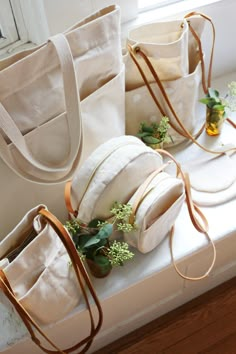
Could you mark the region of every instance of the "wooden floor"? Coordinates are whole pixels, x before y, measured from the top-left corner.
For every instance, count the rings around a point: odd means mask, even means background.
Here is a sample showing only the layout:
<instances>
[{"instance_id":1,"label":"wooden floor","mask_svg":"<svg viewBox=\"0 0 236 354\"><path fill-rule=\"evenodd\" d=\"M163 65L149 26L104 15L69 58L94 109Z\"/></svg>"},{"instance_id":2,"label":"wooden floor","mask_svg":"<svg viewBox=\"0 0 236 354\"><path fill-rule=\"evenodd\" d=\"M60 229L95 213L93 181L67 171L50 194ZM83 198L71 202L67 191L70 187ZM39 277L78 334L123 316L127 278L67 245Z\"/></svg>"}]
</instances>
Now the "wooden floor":
<instances>
[{"instance_id":1,"label":"wooden floor","mask_svg":"<svg viewBox=\"0 0 236 354\"><path fill-rule=\"evenodd\" d=\"M167 314L98 351L94 354L172 354L236 354L236 277L212 290L171 312Z\"/></svg>"}]
</instances>

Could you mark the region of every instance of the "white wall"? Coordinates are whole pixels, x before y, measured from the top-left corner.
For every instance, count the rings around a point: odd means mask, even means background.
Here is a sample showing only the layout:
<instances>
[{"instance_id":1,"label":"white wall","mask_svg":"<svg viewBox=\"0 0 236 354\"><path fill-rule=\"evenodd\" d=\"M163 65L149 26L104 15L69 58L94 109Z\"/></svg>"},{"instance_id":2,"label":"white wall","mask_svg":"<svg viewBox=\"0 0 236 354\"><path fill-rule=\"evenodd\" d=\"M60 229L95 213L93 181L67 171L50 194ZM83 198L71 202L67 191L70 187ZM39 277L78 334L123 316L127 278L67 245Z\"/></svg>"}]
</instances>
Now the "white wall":
<instances>
[{"instance_id":1,"label":"white wall","mask_svg":"<svg viewBox=\"0 0 236 354\"><path fill-rule=\"evenodd\" d=\"M49 30L51 35L65 30L77 22L81 19L89 15L99 9L104 7L115 3L121 7L121 19L123 23L137 16L137 0L43 0L44 5L45 9L45 14L47 19Z\"/></svg>"},{"instance_id":2,"label":"white wall","mask_svg":"<svg viewBox=\"0 0 236 354\"><path fill-rule=\"evenodd\" d=\"M128 28L139 25L145 22L152 22L158 20L164 20L170 18L182 18L187 12L196 11L204 13L212 18L214 24L216 29L216 38L213 71L213 77L217 77L236 70L236 28L235 24L236 4L236 0L205 0L205 2L211 2L213 3L201 7L197 7L199 3L204 3L204 0L193 1L189 0L179 4L171 5L167 8L154 10L145 13L129 23L123 25L123 36L127 36ZM209 48L211 44L211 34L210 27L206 28L205 34L203 37L203 49L209 53Z\"/></svg>"},{"instance_id":3,"label":"white wall","mask_svg":"<svg viewBox=\"0 0 236 354\"><path fill-rule=\"evenodd\" d=\"M165 19L169 17L182 18L188 11L184 11L184 5L179 4L168 7L167 11L158 9L145 13L134 20L137 14L137 0L47 0L43 0L44 4L46 17L48 24L50 35L63 31L75 23L80 19L90 14L101 7L116 3L121 6L122 24L123 37L127 36L128 28L146 22ZM189 9L202 12L211 17L215 25L216 31L216 37L215 52L213 70L213 77L217 77L236 70L236 46L234 43L236 40L236 28L235 24L236 4L236 0L215 0L212 4ZM211 34L210 27L208 27L203 38L203 46L205 52L209 52L209 48L211 44ZM194 1L189 0L186 5L193 3L194 7L198 4L204 2L204 0ZM207 0L208 2L214 0Z\"/></svg>"}]
</instances>

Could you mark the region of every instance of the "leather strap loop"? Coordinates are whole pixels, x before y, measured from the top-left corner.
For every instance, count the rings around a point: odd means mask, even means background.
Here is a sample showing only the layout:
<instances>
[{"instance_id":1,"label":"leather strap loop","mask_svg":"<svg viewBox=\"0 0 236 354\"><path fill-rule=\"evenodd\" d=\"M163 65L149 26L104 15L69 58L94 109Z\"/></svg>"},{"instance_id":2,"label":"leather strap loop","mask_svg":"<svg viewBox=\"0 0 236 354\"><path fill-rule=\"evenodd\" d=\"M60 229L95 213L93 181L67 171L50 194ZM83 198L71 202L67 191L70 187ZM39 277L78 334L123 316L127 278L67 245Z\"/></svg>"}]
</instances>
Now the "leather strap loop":
<instances>
[{"instance_id":1,"label":"leather strap loop","mask_svg":"<svg viewBox=\"0 0 236 354\"><path fill-rule=\"evenodd\" d=\"M202 73L202 84L204 93L207 94L209 86L210 88L211 86L211 80L212 72L213 60L215 44L215 27L210 17L202 13L193 11L189 13L184 16L185 19L191 19L191 17L195 16L199 16L203 18L208 21L211 25L212 29L212 42L210 58L208 71L208 75L207 82L206 81L205 67L203 51L202 47L201 40L196 32L191 25L191 21L188 21L189 28L193 36L197 42L199 49L199 54L201 63Z\"/></svg>"}]
</instances>

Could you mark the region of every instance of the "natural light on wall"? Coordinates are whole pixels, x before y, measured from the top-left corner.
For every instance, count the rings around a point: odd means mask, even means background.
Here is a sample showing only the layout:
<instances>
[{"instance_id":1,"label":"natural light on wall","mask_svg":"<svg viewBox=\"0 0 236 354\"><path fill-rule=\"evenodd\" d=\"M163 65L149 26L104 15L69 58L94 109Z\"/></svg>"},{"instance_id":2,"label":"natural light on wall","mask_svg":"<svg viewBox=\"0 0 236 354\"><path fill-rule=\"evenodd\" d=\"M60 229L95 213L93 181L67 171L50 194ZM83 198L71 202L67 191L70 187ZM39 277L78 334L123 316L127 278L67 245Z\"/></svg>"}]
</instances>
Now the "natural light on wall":
<instances>
[{"instance_id":1,"label":"natural light on wall","mask_svg":"<svg viewBox=\"0 0 236 354\"><path fill-rule=\"evenodd\" d=\"M141 11L150 10L150 9L175 3L181 1L179 0L138 0L138 5L139 11Z\"/></svg>"}]
</instances>

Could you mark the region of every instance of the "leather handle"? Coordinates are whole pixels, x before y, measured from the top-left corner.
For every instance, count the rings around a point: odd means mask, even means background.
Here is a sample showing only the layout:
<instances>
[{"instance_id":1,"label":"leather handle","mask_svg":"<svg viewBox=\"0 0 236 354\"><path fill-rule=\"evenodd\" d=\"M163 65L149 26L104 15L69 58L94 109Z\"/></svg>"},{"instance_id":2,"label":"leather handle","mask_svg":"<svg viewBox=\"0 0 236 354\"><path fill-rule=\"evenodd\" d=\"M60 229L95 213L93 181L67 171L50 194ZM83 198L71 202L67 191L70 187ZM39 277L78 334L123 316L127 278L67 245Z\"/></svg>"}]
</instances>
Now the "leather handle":
<instances>
[{"instance_id":1,"label":"leather handle","mask_svg":"<svg viewBox=\"0 0 236 354\"><path fill-rule=\"evenodd\" d=\"M206 81L205 65L203 51L202 47L201 40L196 32L191 25L191 21L188 21L189 28L198 45L199 49L199 54L201 63L202 73L202 84L204 93L207 94L209 86L210 88L211 86L211 82L212 70L214 53L215 43L215 27L213 23L211 18L204 14L200 12L196 12L194 11L189 13L184 16L185 19L191 19L191 17L198 16L202 17L204 19L210 23L212 28L212 41L210 57L209 65L208 70L208 77Z\"/></svg>"}]
</instances>

